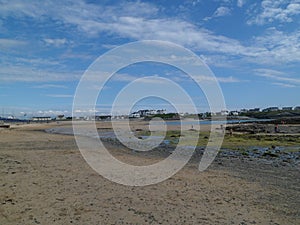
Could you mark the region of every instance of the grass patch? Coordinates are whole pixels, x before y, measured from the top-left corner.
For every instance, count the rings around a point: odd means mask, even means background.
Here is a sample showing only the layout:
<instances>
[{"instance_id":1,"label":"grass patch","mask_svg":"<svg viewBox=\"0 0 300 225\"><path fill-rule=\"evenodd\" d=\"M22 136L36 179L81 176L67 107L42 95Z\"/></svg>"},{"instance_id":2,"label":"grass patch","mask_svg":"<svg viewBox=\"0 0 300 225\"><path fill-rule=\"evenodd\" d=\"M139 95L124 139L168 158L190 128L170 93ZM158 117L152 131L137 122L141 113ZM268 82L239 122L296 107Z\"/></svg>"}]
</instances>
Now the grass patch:
<instances>
[{"instance_id":1,"label":"grass patch","mask_svg":"<svg viewBox=\"0 0 300 225\"><path fill-rule=\"evenodd\" d=\"M254 134L236 134L230 135L226 134L222 144L222 148L226 148L234 150L241 150L253 146L262 147L281 146L285 147L294 146L299 146L300 150L300 136L294 135L296 136L290 135L282 135L258 134L260 135ZM169 140L171 145L177 145L179 138L182 137L182 145L192 145L195 143L195 139L198 138L197 146L206 146L211 139L217 138L221 135L219 133L215 133L210 136L210 132L201 132L199 135L198 132L191 130L185 131L182 135L180 131L176 131L172 130L173 131L167 131L165 139ZM139 131L135 134L138 136L148 136L151 134L150 131ZM160 136L164 135L163 132L156 132L152 134L155 136Z\"/></svg>"}]
</instances>

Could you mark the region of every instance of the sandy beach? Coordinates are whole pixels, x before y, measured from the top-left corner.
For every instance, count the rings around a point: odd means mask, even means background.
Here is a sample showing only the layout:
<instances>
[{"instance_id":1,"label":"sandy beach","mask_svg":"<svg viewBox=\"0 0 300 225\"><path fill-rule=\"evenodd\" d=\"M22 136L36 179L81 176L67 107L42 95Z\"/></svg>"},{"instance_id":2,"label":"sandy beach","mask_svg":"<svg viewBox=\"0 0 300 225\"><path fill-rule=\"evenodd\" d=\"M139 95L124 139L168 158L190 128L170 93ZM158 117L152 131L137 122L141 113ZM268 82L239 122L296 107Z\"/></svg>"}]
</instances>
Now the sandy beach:
<instances>
[{"instance_id":1,"label":"sandy beach","mask_svg":"<svg viewBox=\"0 0 300 225\"><path fill-rule=\"evenodd\" d=\"M99 224L300 224L300 185L299 166L275 166L264 161L240 158L220 157L204 172L199 172L196 163L189 163L181 171L171 178L158 184L142 187L132 187L116 184L104 178L91 169L80 154L72 135L67 135L46 133L44 130L59 126L70 126L70 124L49 123L45 124L16 125L9 129L0 129L0 224L84 224L88 225ZM142 157L127 153L121 146L111 145L110 150L122 160L129 162L137 161L142 164L146 164L157 161L157 157ZM99 128L108 128L108 124L102 123ZM143 125L136 125L135 129L139 129Z\"/></svg>"}]
</instances>

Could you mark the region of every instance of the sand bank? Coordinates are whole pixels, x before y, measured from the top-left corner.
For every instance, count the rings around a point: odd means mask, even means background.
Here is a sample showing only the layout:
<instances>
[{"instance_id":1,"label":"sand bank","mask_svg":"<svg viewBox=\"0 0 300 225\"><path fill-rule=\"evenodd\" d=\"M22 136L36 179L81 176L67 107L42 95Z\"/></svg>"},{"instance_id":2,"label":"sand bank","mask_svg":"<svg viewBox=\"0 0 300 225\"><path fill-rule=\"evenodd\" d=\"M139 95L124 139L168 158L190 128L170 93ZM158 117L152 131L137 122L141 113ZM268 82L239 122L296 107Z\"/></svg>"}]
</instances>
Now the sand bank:
<instances>
[{"instance_id":1,"label":"sand bank","mask_svg":"<svg viewBox=\"0 0 300 225\"><path fill-rule=\"evenodd\" d=\"M0 181L1 187L0 204L0 224L256 224L300 224L300 204L299 169L294 167L276 167L262 162L245 160L237 158L225 158L217 159L207 171L201 173L197 169L197 164L189 164L173 177L161 183L144 187L129 187L110 182L92 170L84 160L76 146L74 138L70 135L50 134L43 130L58 125L63 127L67 124L45 124L41 125L26 125L0 130ZM156 161L157 158L138 157L128 154L119 146L111 145L111 151L125 161L138 161L142 164ZM109 124L98 125L104 128Z\"/></svg>"}]
</instances>

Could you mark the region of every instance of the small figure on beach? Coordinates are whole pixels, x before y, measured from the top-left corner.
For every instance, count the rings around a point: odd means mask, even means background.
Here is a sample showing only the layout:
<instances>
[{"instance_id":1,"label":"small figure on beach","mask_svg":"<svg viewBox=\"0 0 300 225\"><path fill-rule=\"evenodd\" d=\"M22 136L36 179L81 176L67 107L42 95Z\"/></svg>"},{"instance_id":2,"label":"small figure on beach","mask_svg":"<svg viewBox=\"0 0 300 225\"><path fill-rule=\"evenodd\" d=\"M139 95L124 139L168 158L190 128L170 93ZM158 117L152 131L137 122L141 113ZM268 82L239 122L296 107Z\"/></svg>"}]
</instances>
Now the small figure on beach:
<instances>
[{"instance_id":1,"label":"small figure on beach","mask_svg":"<svg viewBox=\"0 0 300 225\"><path fill-rule=\"evenodd\" d=\"M234 135L233 134L233 130L234 129L230 128L229 133L230 136Z\"/></svg>"},{"instance_id":2,"label":"small figure on beach","mask_svg":"<svg viewBox=\"0 0 300 225\"><path fill-rule=\"evenodd\" d=\"M222 125L221 123L220 128L224 134L225 130L223 124Z\"/></svg>"},{"instance_id":3,"label":"small figure on beach","mask_svg":"<svg viewBox=\"0 0 300 225\"><path fill-rule=\"evenodd\" d=\"M279 129L278 131L278 124L276 124L274 128L275 133L278 133Z\"/></svg>"}]
</instances>

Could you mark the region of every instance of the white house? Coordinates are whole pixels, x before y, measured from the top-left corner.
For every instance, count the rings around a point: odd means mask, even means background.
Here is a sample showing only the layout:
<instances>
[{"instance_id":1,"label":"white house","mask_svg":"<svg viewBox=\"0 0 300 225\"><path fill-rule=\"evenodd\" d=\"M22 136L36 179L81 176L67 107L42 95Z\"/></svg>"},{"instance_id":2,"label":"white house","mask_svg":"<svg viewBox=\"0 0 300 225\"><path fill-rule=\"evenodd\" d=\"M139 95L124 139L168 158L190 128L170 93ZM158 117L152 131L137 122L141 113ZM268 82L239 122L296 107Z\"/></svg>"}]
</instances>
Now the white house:
<instances>
[{"instance_id":1,"label":"white house","mask_svg":"<svg viewBox=\"0 0 300 225\"><path fill-rule=\"evenodd\" d=\"M52 120L52 118L47 116L43 116L39 117L32 117L32 121L35 122L48 122Z\"/></svg>"}]
</instances>

